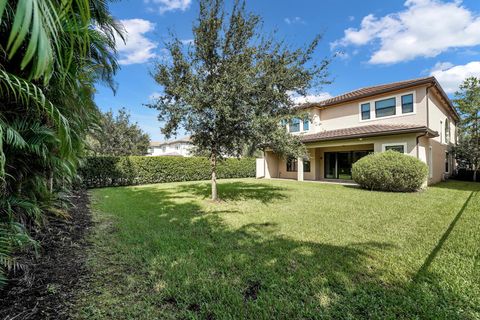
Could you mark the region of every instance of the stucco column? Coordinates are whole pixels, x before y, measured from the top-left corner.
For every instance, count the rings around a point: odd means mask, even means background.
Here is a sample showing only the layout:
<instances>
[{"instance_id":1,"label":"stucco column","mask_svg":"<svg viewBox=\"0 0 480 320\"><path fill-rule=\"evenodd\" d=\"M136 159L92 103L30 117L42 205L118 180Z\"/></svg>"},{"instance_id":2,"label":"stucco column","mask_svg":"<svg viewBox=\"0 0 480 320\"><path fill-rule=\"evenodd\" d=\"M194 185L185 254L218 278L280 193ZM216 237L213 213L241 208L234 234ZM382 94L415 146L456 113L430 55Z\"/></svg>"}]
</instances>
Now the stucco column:
<instances>
[{"instance_id":1,"label":"stucco column","mask_svg":"<svg viewBox=\"0 0 480 320\"><path fill-rule=\"evenodd\" d=\"M303 163L303 159L304 158L301 157L297 158L297 180L299 181L303 181L304 179L304 173L303 168L304 170Z\"/></svg>"}]
</instances>

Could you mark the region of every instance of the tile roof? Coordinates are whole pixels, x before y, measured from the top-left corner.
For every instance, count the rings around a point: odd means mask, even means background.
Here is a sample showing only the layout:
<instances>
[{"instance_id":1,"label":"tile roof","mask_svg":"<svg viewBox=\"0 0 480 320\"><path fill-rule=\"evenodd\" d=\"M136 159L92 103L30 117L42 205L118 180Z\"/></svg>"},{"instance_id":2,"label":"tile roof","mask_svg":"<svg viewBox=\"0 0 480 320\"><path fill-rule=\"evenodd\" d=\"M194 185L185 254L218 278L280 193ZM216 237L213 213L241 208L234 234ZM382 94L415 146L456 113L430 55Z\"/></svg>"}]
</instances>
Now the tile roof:
<instances>
[{"instance_id":1,"label":"tile roof","mask_svg":"<svg viewBox=\"0 0 480 320\"><path fill-rule=\"evenodd\" d=\"M346 139L360 137L366 137L388 135L405 133L426 132L436 137L439 134L423 126L404 124L387 125L385 124L373 124L375 125L370 125L341 129L325 131L311 134L300 135L299 137L302 142L310 142L334 140Z\"/></svg>"},{"instance_id":2,"label":"tile roof","mask_svg":"<svg viewBox=\"0 0 480 320\"><path fill-rule=\"evenodd\" d=\"M411 87L424 84L433 84L438 90L440 94L445 100L456 117L458 118L458 115L450 100L441 87L435 77L422 77L424 78L419 78L385 84L384 84L361 88L356 90L327 99L319 102L302 104L296 107L299 109L304 109L312 107L326 107L367 97L374 95L380 94Z\"/></svg>"},{"instance_id":3,"label":"tile roof","mask_svg":"<svg viewBox=\"0 0 480 320\"><path fill-rule=\"evenodd\" d=\"M178 143L182 143L182 142L186 143L190 143L191 141L191 137L189 136L186 137L174 140L168 141L150 141L149 146L152 147L156 147Z\"/></svg>"}]
</instances>

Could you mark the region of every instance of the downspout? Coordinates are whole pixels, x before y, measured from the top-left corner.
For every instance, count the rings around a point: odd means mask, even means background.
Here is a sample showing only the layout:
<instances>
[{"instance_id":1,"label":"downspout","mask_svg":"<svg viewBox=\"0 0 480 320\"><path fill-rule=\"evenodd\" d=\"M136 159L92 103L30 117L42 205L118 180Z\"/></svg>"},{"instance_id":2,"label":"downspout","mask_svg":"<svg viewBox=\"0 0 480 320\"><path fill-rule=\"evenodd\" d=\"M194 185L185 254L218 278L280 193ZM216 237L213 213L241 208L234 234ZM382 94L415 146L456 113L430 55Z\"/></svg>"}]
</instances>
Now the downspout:
<instances>
[{"instance_id":1,"label":"downspout","mask_svg":"<svg viewBox=\"0 0 480 320\"><path fill-rule=\"evenodd\" d=\"M419 139L422 137L426 136L428 133L428 131L426 131L426 132L422 134L417 136L416 139L416 154L418 160L419 158Z\"/></svg>"}]
</instances>

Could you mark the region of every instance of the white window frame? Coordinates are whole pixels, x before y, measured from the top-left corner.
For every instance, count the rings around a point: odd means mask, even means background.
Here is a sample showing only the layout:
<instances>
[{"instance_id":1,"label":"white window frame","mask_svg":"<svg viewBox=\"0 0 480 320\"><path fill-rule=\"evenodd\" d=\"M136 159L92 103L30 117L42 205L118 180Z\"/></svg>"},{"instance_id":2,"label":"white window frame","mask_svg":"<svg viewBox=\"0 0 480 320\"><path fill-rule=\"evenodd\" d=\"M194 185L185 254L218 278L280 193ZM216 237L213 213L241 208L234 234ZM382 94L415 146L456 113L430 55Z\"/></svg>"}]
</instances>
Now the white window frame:
<instances>
[{"instance_id":1,"label":"white window frame","mask_svg":"<svg viewBox=\"0 0 480 320\"><path fill-rule=\"evenodd\" d=\"M309 113L307 117L309 122L309 128L308 130L304 130L304 118L297 117L295 117L299 119L300 123L300 130L294 132L290 131L290 121L286 124L287 130L287 132L293 135L297 135L303 133L312 132L312 126L315 124L313 123L315 122L311 121L312 115Z\"/></svg>"},{"instance_id":2,"label":"white window frame","mask_svg":"<svg viewBox=\"0 0 480 320\"><path fill-rule=\"evenodd\" d=\"M407 92L404 92L393 95L383 97L369 100L360 101L358 104L359 122L365 122L393 118L407 116L415 115L417 110L416 95L416 91L411 91ZM388 116L382 117L376 117L375 108L375 102L383 100L392 99L390 98L395 98L396 105L395 106L395 115ZM402 106L401 97L405 95L410 95L411 93L413 96L413 112L407 113L402 113ZM361 105L366 103L370 103L370 119L362 120Z\"/></svg>"},{"instance_id":3,"label":"white window frame","mask_svg":"<svg viewBox=\"0 0 480 320\"><path fill-rule=\"evenodd\" d=\"M444 128L445 132L445 138L446 144L452 143L451 142L451 122L449 118L445 118ZM448 136L447 134L448 132Z\"/></svg>"},{"instance_id":4,"label":"white window frame","mask_svg":"<svg viewBox=\"0 0 480 320\"><path fill-rule=\"evenodd\" d=\"M443 144L444 144L444 137L443 133L444 129L444 123L441 119L440 122L440 128L439 133L440 137L439 135L440 143Z\"/></svg>"},{"instance_id":5,"label":"white window frame","mask_svg":"<svg viewBox=\"0 0 480 320\"><path fill-rule=\"evenodd\" d=\"M382 144L382 152L384 152L386 151L386 147L391 146L403 146L404 150L403 154L408 154L407 149L407 143L405 142L399 142L397 143L388 143Z\"/></svg>"}]
</instances>

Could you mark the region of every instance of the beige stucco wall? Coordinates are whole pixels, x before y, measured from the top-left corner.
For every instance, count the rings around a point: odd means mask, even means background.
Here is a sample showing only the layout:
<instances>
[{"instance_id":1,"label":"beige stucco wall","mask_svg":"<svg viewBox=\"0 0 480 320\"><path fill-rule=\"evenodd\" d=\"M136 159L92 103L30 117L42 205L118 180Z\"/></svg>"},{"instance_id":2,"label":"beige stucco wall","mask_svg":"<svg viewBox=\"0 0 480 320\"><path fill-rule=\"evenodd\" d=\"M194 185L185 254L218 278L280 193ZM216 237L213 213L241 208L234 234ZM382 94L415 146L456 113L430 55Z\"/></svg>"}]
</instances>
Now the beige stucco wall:
<instances>
[{"instance_id":1,"label":"beige stucco wall","mask_svg":"<svg viewBox=\"0 0 480 320\"><path fill-rule=\"evenodd\" d=\"M304 172L304 180L318 180L324 178L324 165L323 160L324 156L324 152L345 151L363 150L367 151L372 150L376 152L381 152L383 144L388 144L392 143L405 144L407 148L406 152L412 156L416 156L416 134L405 134L398 135L346 140L311 143L306 145L309 152L309 159L311 163L311 172ZM277 155L270 151L266 151L266 167L265 178L278 178L297 179L298 172L287 172L286 167L286 159Z\"/></svg>"},{"instance_id":2,"label":"beige stucco wall","mask_svg":"<svg viewBox=\"0 0 480 320\"><path fill-rule=\"evenodd\" d=\"M369 146L376 152L383 152L383 145L397 143L405 144L407 154L417 157L432 167L432 176L428 181L430 185L443 180L445 176L445 153L456 140L456 130L455 123L446 105L443 103L435 90L430 89L427 97L427 85L392 92L356 101L328 107L324 109L312 108L305 111L309 113L311 123L308 131L303 133L303 123L299 124L302 132L294 134L304 134L376 124L413 124L421 126L428 126L431 130L439 132L440 136L432 138L420 137L417 149L417 137L422 134L408 134L366 138L362 138L310 143L306 145L309 150L309 155L311 163L311 172L304 174L304 180L318 180L324 177L324 172L323 158L324 152L348 150L370 150L364 147ZM397 111L395 116L362 121L360 117L360 105L367 102L371 102L371 115L374 116L374 101L396 96ZM286 160L279 157L270 152L267 156L267 168L266 177L286 178L297 179L297 172L286 172ZM414 93L414 114L401 114L401 96L410 93ZM450 142L445 141L445 119L450 119ZM449 176L454 170L455 162L452 158Z\"/></svg>"},{"instance_id":3,"label":"beige stucco wall","mask_svg":"<svg viewBox=\"0 0 480 320\"><path fill-rule=\"evenodd\" d=\"M448 143L455 143L456 139L456 129L455 122L451 115L445 107L444 103L441 102L439 98L432 90L429 94L429 128L439 133L439 137L434 138L434 140L447 145L447 141L445 139L446 135L445 128L445 123L448 118L450 125L450 140ZM439 123L442 122L442 125Z\"/></svg>"},{"instance_id":4,"label":"beige stucco wall","mask_svg":"<svg viewBox=\"0 0 480 320\"><path fill-rule=\"evenodd\" d=\"M361 126L376 124L416 124L426 126L427 121L426 104L426 85L421 87L413 88L391 92L387 94L377 95L373 97L328 107L321 110L314 108L307 110L311 119L310 130L307 132L301 132L297 134L307 134L329 130L333 130ZM360 105L367 102L371 102L371 114L373 119L374 113L374 101L388 98L396 96L397 114L394 116L376 119L365 120L361 120L360 115ZM401 114L401 96L410 93L414 93L414 113L406 114Z\"/></svg>"}]
</instances>

